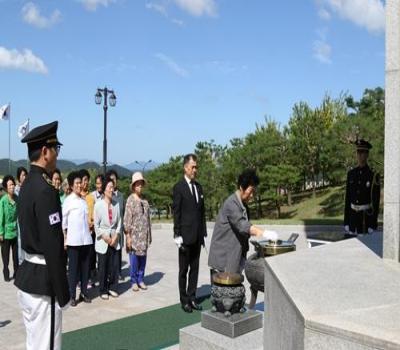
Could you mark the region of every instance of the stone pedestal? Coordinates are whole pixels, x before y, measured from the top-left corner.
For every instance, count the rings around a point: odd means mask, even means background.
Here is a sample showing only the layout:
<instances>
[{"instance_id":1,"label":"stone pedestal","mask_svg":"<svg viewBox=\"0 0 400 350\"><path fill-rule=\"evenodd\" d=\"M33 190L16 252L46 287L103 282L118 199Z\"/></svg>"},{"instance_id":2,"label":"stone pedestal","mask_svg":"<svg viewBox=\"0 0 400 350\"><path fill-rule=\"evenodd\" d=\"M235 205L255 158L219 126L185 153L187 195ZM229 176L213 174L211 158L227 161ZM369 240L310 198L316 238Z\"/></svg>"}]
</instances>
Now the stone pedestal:
<instances>
[{"instance_id":1,"label":"stone pedestal","mask_svg":"<svg viewBox=\"0 0 400 350\"><path fill-rule=\"evenodd\" d=\"M256 330L234 338L228 337L202 327L200 323L180 329L179 338L180 341L179 346L179 350L241 350L246 349L259 350L263 350L263 329L261 328Z\"/></svg>"},{"instance_id":2,"label":"stone pedestal","mask_svg":"<svg viewBox=\"0 0 400 350\"><path fill-rule=\"evenodd\" d=\"M202 327L223 335L227 336L231 338L235 338L242 335L257 329L262 328L263 324L262 313L254 310L249 310L243 313L239 313L226 317L222 313L209 311L202 312L201 317L201 325Z\"/></svg>"},{"instance_id":3,"label":"stone pedestal","mask_svg":"<svg viewBox=\"0 0 400 350\"><path fill-rule=\"evenodd\" d=\"M385 180L384 195L384 243L383 250L385 259L391 259L397 262L400 262L400 155L399 148L400 126L400 2L397 0L386 0L386 54L385 107L385 143L384 176Z\"/></svg>"},{"instance_id":4,"label":"stone pedestal","mask_svg":"<svg viewBox=\"0 0 400 350\"><path fill-rule=\"evenodd\" d=\"M297 350L334 350L354 349L358 350L385 349L400 349L400 264L389 263L374 253L368 246L374 247L374 252L382 237L377 234L359 240L357 238L265 259L266 263L265 278L265 301L266 309L264 317L264 349Z\"/></svg>"}]
</instances>

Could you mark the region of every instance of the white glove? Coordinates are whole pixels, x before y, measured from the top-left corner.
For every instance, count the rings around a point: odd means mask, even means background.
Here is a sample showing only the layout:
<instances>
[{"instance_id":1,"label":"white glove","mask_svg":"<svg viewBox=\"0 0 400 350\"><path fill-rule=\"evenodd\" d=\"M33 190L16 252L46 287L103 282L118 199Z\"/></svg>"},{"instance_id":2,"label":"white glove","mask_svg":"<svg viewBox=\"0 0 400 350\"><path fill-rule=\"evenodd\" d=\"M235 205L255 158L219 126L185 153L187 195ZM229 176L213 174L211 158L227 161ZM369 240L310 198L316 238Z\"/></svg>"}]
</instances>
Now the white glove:
<instances>
[{"instance_id":1,"label":"white glove","mask_svg":"<svg viewBox=\"0 0 400 350\"><path fill-rule=\"evenodd\" d=\"M344 228L345 231L348 232L349 232L349 225L345 225Z\"/></svg>"},{"instance_id":2,"label":"white glove","mask_svg":"<svg viewBox=\"0 0 400 350\"><path fill-rule=\"evenodd\" d=\"M278 239L278 233L275 231L269 230L265 230L263 233L263 238L267 239L265 240L277 241Z\"/></svg>"},{"instance_id":3,"label":"white glove","mask_svg":"<svg viewBox=\"0 0 400 350\"><path fill-rule=\"evenodd\" d=\"M183 238L180 236L178 236L174 238L175 244L176 244L178 248L182 248L181 247L183 243Z\"/></svg>"},{"instance_id":4,"label":"white glove","mask_svg":"<svg viewBox=\"0 0 400 350\"><path fill-rule=\"evenodd\" d=\"M368 234L372 234L374 231L372 228L368 228Z\"/></svg>"}]
</instances>

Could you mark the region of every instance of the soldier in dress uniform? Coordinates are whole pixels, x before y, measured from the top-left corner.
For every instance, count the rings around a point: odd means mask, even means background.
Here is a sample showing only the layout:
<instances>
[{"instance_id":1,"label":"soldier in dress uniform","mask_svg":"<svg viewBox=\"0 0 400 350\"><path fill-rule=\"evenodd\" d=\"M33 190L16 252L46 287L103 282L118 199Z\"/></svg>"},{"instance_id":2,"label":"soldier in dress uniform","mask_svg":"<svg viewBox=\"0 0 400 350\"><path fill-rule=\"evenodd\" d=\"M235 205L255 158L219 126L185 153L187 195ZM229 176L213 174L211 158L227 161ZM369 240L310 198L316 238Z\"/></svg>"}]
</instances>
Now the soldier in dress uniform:
<instances>
[{"instance_id":1,"label":"soldier in dress uniform","mask_svg":"<svg viewBox=\"0 0 400 350\"><path fill-rule=\"evenodd\" d=\"M69 306L70 297L66 271L66 254L64 250L64 238L61 225L62 218L60 201L58 192L53 186L49 174L56 169L56 163L61 144L57 138L58 121L35 128L22 139L22 143L27 143L29 157L31 164L29 173L21 189L17 204L18 218L20 229L22 249L26 252L25 258L17 273L15 284L18 288L18 299L22 312L27 335L26 342L26 349L33 350L61 349L62 308Z\"/></svg>"},{"instance_id":2,"label":"soldier in dress uniform","mask_svg":"<svg viewBox=\"0 0 400 350\"><path fill-rule=\"evenodd\" d=\"M349 171L347 175L346 192L345 204L344 223L345 233L346 238L356 237L359 234L373 233L377 228L377 221L379 209L380 195L380 181L379 174L375 172L368 166L367 162L369 151L373 146L367 141L361 139L354 142L357 152L358 166Z\"/></svg>"}]
</instances>

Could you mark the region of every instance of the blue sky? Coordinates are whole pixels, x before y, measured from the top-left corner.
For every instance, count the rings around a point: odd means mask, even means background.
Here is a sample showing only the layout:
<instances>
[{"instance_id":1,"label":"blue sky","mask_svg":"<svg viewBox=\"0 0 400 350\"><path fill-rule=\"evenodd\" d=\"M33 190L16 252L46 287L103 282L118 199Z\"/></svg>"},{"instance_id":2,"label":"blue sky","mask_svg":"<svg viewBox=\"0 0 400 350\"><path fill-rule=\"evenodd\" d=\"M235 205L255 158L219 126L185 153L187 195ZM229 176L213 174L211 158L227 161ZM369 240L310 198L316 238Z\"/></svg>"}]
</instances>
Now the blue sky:
<instances>
[{"instance_id":1,"label":"blue sky","mask_svg":"<svg viewBox=\"0 0 400 350\"><path fill-rule=\"evenodd\" d=\"M384 86L384 2L380 0L285 0L275 1L253 0L38 0L31 2L20 0L0 0L2 23L0 31L0 106L11 101L11 158L20 159L26 156L25 146L20 143L16 133L17 127L30 117L31 127L59 119L59 138L64 144L60 157L66 159L82 158L102 161L103 109L94 103L95 88L107 86L117 94L117 106L108 110L108 161L124 164L137 160L167 161L170 156L191 152L197 141L215 140L217 144L227 144L233 137L241 137L254 130L256 123L262 123L267 115L284 125L289 120L294 103L304 100L314 106L319 104L327 91L334 97L346 90L358 99L365 88ZM0 158L8 158L8 123L0 120Z\"/></svg>"}]
</instances>

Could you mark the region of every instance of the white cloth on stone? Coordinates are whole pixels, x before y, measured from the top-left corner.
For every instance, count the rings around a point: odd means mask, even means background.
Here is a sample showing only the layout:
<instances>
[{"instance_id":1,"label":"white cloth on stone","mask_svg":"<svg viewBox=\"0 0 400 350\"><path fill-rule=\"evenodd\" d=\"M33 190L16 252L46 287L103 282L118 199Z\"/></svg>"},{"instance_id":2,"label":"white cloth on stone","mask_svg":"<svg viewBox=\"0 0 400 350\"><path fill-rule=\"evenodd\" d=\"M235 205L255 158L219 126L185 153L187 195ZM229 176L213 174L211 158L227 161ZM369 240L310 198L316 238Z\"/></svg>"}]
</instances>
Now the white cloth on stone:
<instances>
[{"instance_id":1,"label":"white cloth on stone","mask_svg":"<svg viewBox=\"0 0 400 350\"><path fill-rule=\"evenodd\" d=\"M278 240L278 233L275 231L269 230L265 230L263 233L263 238L267 240L275 241Z\"/></svg>"}]
</instances>

